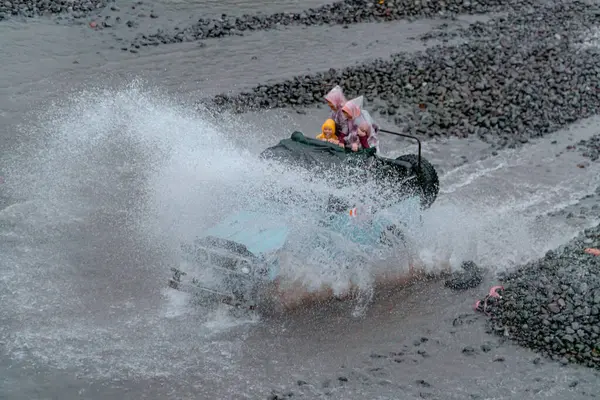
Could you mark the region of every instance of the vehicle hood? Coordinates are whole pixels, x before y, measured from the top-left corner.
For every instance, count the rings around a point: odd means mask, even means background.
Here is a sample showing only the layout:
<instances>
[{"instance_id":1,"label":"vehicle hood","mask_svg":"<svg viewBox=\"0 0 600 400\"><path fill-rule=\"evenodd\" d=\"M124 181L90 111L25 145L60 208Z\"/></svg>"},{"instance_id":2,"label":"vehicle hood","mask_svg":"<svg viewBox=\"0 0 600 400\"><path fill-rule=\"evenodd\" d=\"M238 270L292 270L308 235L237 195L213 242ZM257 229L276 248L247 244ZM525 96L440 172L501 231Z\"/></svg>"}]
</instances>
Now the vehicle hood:
<instances>
[{"instance_id":1,"label":"vehicle hood","mask_svg":"<svg viewBox=\"0 0 600 400\"><path fill-rule=\"evenodd\" d=\"M270 214L257 212L248 212L244 211L230 216L225 219L215 226L207 230L204 234L233 241L237 243L245 245L250 252L257 256L268 253L280 250L284 245L289 235L289 230L283 223L279 221Z\"/></svg>"}]
</instances>

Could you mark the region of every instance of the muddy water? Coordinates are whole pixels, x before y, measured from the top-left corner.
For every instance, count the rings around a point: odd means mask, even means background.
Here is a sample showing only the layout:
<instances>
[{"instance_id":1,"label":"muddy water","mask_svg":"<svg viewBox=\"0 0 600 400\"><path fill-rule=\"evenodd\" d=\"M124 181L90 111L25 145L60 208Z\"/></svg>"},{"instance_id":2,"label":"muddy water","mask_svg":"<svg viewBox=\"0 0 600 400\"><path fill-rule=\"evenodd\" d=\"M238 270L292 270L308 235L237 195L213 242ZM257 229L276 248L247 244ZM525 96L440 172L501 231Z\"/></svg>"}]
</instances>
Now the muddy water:
<instances>
[{"instance_id":1,"label":"muddy water","mask_svg":"<svg viewBox=\"0 0 600 400\"><path fill-rule=\"evenodd\" d=\"M471 316L470 307L479 290L456 295L433 283L378 297L362 318L352 318L352 303L307 310L276 318L232 315L226 308L210 310L191 307L184 296L164 288L172 258L165 242L148 240L178 231L177 226L159 225L164 232L145 232L147 212L142 200L167 191L178 207L165 206L167 219L202 224L201 202L215 201L198 189L209 179L197 173L204 159L219 163L204 149L203 138L222 134L253 154L297 128L305 132L317 129L324 110L308 110L306 115L278 112L219 118L216 126L208 123L209 116L195 115L178 103L217 91L238 90L254 83L328 67L332 61L345 65L419 45L407 39L436 25L431 21L382 25L359 25L350 30L334 27L280 31L208 42L204 49L191 44L160 47L138 55L121 52L111 33L39 21L25 24L13 21L0 26L0 45L7 56L1 59L0 88L4 185L0 185L3 207L0 213L0 351L0 395L9 399L198 398L258 398L279 385L312 399L327 391L332 398L533 398L578 399L592 394L598 378L588 370L533 362L535 356L485 335L481 321ZM523 148L490 156L492 150L481 142L451 140L424 144L424 155L440 169L442 190L439 200L425 216L425 230L413 233L421 242L420 255L428 265L472 259L495 270L534 257L593 221L590 215L570 221L535 217L559 207L577 207L577 200L594 191L598 183L598 166L578 170L575 165L582 159L575 153L561 153L566 145L596 133L597 121L593 119ZM227 185L227 168L236 169L237 159L248 155L231 149L214 169ZM163 14L174 20L187 18L191 3L178 3ZM407 143L383 137L383 151L393 156L406 148ZM165 187L155 184L154 174L164 174L176 183ZM322 45L314 35L331 37L335 50ZM206 14L221 13L224 2L207 6ZM117 27L114 36L125 37L134 33ZM167 4L143 5L159 12ZM479 346L490 340L492 351L483 351ZM278 1L284 11L296 6ZM142 83L132 86L129 81L142 77ZM90 89L87 95L77 94L82 87ZM241 138L240 131L255 133Z\"/></svg>"}]
</instances>

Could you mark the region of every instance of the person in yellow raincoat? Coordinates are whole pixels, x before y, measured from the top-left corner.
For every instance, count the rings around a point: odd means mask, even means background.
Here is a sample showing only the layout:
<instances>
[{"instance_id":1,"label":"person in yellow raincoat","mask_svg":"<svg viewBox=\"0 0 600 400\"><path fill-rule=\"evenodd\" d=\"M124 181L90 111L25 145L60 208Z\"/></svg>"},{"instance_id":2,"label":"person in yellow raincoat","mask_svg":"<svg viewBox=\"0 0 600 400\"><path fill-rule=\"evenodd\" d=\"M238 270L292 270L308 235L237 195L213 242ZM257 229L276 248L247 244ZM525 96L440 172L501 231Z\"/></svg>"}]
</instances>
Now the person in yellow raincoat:
<instances>
[{"instance_id":1,"label":"person in yellow raincoat","mask_svg":"<svg viewBox=\"0 0 600 400\"><path fill-rule=\"evenodd\" d=\"M317 136L316 139L326 141L334 144L338 144L339 140L336 134L336 125L334 119L327 119L322 126L322 133Z\"/></svg>"}]
</instances>

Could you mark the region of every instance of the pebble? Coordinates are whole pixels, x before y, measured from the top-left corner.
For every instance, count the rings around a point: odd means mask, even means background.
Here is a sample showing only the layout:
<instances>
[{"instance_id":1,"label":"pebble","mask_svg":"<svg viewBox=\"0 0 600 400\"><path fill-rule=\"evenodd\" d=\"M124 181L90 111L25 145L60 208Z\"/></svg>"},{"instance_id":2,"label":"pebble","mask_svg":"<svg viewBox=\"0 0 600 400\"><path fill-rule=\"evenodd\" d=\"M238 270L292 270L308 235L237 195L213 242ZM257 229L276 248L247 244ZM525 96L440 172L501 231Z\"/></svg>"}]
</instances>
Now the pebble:
<instances>
[{"instance_id":1,"label":"pebble","mask_svg":"<svg viewBox=\"0 0 600 400\"><path fill-rule=\"evenodd\" d=\"M584 253L588 240L596 241L600 239L600 224L594 228L588 229L570 242L556 250L548 252L544 258L530 263L508 273L504 273L499 276L504 288L501 299L496 299L491 305L490 331L502 335L508 331L509 338L520 344L552 358L563 364L576 363L600 369L600 273L600 258Z\"/></svg>"},{"instance_id":2,"label":"pebble","mask_svg":"<svg viewBox=\"0 0 600 400\"><path fill-rule=\"evenodd\" d=\"M424 380L420 379L421 380L417 380L416 383L417 384L423 387L427 387L427 388L431 387L431 384Z\"/></svg>"},{"instance_id":3,"label":"pebble","mask_svg":"<svg viewBox=\"0 0 600 400\"><path fill-rule=\"evenodd\" d=\"M584 37L583 27L597 24L600 7L580 1L542 5L528 12L523 11L472 25L468 30L471 36L468 42L453 46L435 46L424 51L395 54L389 59L376 59L361 65L296 77L276 83L259 85L251 90L231 95L218 95L207 104L217 109L226 108L239 112L261 109L289 107L304 107L323 103L323 97L336 83L342 86L348 98L364 94L366 108L399 125L408 133L430 137L459 136L495 137L496 150L520 146L531 138L551 133L579 119L600 113L600 93L597 89L600 78L600 58L596 49L579 47ZM557 40L554 33L558 31L571 33ZM404 109L403 115L396 115L388 110ZM370 107L375 98L379 104Z\"/></svg>"}]
</instances>

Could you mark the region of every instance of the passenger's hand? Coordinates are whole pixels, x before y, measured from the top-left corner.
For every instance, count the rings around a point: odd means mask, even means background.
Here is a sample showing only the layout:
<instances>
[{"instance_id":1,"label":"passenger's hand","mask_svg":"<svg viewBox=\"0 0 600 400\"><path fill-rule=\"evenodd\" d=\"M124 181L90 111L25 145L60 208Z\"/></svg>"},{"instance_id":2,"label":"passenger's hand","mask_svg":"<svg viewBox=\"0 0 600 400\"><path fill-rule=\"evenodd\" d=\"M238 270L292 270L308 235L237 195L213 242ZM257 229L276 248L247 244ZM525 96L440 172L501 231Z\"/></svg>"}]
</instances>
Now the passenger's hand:
<instances>
[{"instance_id":1,"label":"passenger's hand","mask_svg":"<svg viewBox=\"0 0 600 400\"><path fill-rule=\"evenodd\" d=\"M353 143L351 147L352 151L357 152L358 150L358 145L357 143Z\"/></svg>"},{"instance_id":2,"label":"passenger's hand","mask_svg":"<svg viewBox=\"0 0 600 400\"><path fill-rule=\"evenodd\" d=\"M360 130L358 130L358 136L362 137L366 136L366 133L364 131Z\"/></svg>"},{"instance_id":3,"label":"passenger's hand","mask_svg":"<svg viewBox=\"0 0 600 400\"><path fill-rule=\"evenodd\" d=\"M339 142L338 141L338 145L343 148L345 147L343 143Z\"/></svg>"}]
</instances>

